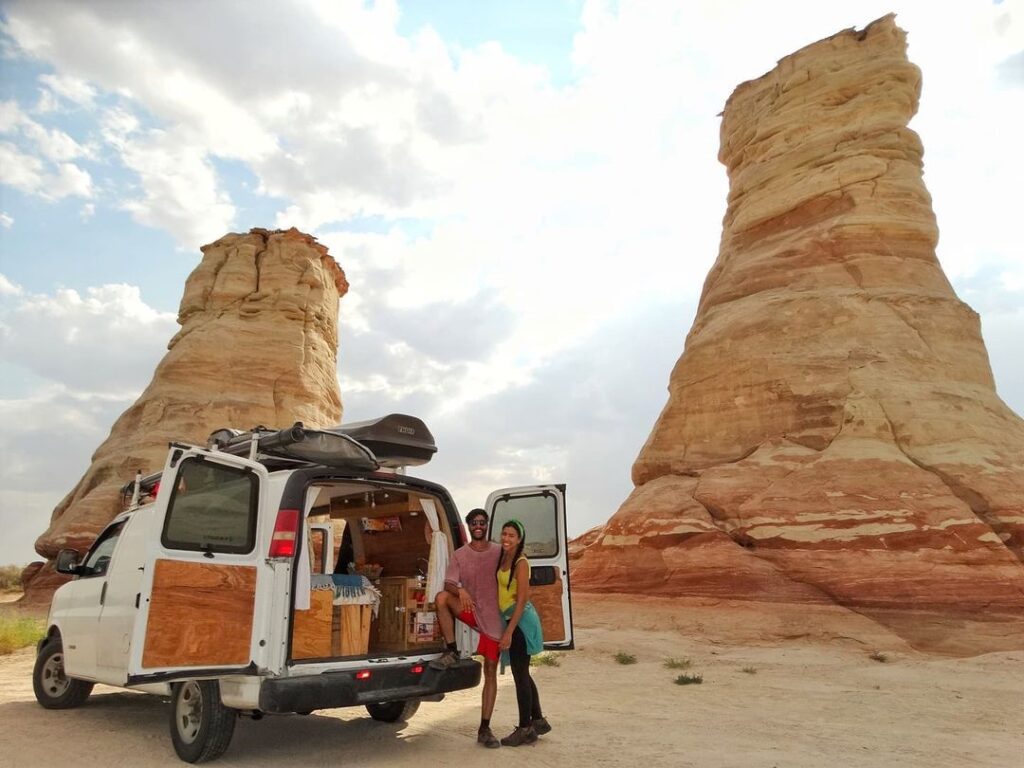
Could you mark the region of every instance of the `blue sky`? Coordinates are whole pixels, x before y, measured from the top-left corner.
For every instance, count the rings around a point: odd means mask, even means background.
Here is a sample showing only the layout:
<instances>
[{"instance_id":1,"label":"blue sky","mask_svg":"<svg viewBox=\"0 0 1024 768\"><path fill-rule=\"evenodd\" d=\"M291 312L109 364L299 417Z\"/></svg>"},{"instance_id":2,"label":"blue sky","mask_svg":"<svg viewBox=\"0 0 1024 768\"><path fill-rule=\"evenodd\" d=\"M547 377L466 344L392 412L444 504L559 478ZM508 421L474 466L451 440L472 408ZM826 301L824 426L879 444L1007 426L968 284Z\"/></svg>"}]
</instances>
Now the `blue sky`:
<instances>
[{"instance_id":1,"label":"blue sky","mask_svg":"<svg viewBox=\"0 0 1024 768\"><path fill-rule=\"evenodd\" d=\"M980 313L999 393L1019 413L1024 411L1024 255L1017 229L1024 115L1024 2L690 2L559 0L508 2L225 1L204 3L201 25L191 3L83 3L0 1L0 412L5 428L0 439L0 562L27 562L53 507L85 471L92 451L148 381L171 335L185 278L199 260L199 246L229 231L297 225L328 245L353 285L340 310L339 378L348 421L400 409L424 417L442 442L431 476L451 487L461 507L474 506L495 486L552 480L569 482L574 534L608 519L631 489L630 466L666 399L667 377L683 346L705 275L716 257L727 186L718 154L718 114L735 86L772 68L778 58L816 40L896 10L924 79L921 109L912 124L925 144L926 178L941 229L938 255L959 296Z\"/></svg>"}]
</instances>

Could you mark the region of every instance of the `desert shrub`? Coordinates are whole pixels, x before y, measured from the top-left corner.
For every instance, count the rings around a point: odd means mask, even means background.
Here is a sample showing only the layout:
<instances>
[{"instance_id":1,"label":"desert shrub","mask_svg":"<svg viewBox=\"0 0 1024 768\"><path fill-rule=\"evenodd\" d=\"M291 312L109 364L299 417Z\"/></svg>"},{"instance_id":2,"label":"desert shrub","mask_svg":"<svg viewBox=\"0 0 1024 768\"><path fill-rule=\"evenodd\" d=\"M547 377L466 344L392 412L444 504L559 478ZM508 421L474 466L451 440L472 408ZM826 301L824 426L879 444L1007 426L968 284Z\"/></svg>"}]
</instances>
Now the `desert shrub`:
<instances>
[{"instance_id":1,"label":"desert shrub","mask_svg":"<svg viewBox=\"0 0 1024 768\"><path fill-rule=\"evenodd\" d=\"M530 662L531 666L543 666L556 667L560 666L560 660L554 653L542 653L531 657Z\"/></svg>"},{"instance_id":2,"label":"desert shrub","mask_svg":"<svg viewBox=\"0 0 1024 768\"><path fill-rule=\"evenodd\" d=\"M889 661L887 655L879 651L875 651L869 655L869 659L882 663Z\"/></svg>"},{"instance_id":3,"label":"desert shrub","mask_svg":"<svg viewBox=\"0 0 1024 768\"><path fill-rule=\"evenodd\" d=\"M637 659L635 655L620 651L614 655L614 658L617 663L624 665L628 665L637 663Z\"/></svg>"},{"instance_id":4,"label":"desert shrub","mask_svg":"<svg viewBox=\"0 0 1024 768\"><path fill-rule=\"evenodd\" d=\"M687 669L691 667L692 663L691 659L687 658L678 659L676 658L668 658L663 661L663 666L668 669Z\"/></svg>"},{"instance_id":5,"label":"desert shrub","mask_svg":"<svg viewBox=\"0 0 1024 768\"><path fill-rule=\"evenodd\" d=\"M752 666L745 666L740 670L745 673L752 675L757 673L757 669Z\"/></svg>"},{"instance_id":6,"label":"desert shrub","mask_svg":"<svg viewBox=\"0 0 1024 768\"><path fill-rule=\"evenodd\" d=\"M24 567L15 565L0 566L0 591L21 591L21 573Z\"/></svg>"},{"instance_id":7,"label":"desert shrub","mask_svg":"<svg viewBox=\"0 0 1024 768\"><path fill-rule=\"evenodd\" d=\"M678 685L703 684L703 678L701 674L681 674L676 677L674 683Z\"/></svg>"},{"instance_id":8,"label":"desert shrub","mask_svg":"<svg viewBox=\"0 0 1024 768\"><path fill-rule=\"evenodd\" d=\"M6 615L0 615L0 655L10 653L21 648L35 644L44 634L44 621L39 619Z\"/></svg>"}]
</instances>

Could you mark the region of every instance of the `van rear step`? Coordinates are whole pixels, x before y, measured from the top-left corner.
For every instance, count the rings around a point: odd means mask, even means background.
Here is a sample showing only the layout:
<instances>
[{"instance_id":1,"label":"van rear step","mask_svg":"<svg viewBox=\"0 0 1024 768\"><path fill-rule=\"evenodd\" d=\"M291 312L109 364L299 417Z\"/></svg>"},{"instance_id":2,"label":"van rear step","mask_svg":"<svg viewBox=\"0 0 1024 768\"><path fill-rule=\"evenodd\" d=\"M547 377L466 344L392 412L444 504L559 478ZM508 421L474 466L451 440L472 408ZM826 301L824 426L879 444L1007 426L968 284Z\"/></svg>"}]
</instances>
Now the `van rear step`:
<instances>
[{"instance_id":1,"label":"van rear step","mask_svg":"<svg viewBox=\"0 0 1024 768\"><path fill-rule=\"evenodd\" d=\"M425 663L350 671L329 672L318 675L266 679L261 684L259 696L259 710L269 713L289 713L410 699L430 699L436 695L478 686L481 676L481 664L470 658L444 670L433 669Z\"/></svg>"}]
</instances>

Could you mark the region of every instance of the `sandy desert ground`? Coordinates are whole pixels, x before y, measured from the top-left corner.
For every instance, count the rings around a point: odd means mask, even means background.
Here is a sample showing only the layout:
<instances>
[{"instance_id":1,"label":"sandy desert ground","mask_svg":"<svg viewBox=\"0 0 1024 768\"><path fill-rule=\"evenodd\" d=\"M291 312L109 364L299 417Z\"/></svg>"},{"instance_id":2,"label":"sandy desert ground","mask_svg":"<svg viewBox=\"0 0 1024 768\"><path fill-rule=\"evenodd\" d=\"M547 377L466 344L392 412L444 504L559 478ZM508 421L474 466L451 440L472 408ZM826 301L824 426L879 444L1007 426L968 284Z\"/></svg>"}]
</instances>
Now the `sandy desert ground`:
<instances>
[{"instance_id":1,"label":"sandy desert ground","mask_svg":"<svg viewBox=\"0 0 1024 768\"><path fill-rule=\"evenodd\" d=\"M361 708L240 721L230 748L218 766L344 765L348 766L513 765L526 759L534 766L786 766L1014 767L1024 765L1024 637L1020 649L962 657L924 655L862 616L837 609L777 606L773 610L726 602L612 598L577 594L574 605L578 650L559 655L561 666L535 669L543 705L555 729L535 746L485 751L474 744L479 698L478 690L451 695L443 703L425 704L406 726L373 722ZM169 742L165 699L98 686L86 706L72 711L44 711L34 701L31 688L32 649L0 658L0 766L93 764L148 767L180 765ZM494 728L501 736L514 725L515 701L510 674L501 679ZM672 682L680 672L663 667L665 658L692 659L688 673L703 674L703 684L680 686ZM636 655L637 664L620 666L612 657L619 650ZM876 650L888 657L884 663L869 658Z\"/></svg>"}]
</instances>

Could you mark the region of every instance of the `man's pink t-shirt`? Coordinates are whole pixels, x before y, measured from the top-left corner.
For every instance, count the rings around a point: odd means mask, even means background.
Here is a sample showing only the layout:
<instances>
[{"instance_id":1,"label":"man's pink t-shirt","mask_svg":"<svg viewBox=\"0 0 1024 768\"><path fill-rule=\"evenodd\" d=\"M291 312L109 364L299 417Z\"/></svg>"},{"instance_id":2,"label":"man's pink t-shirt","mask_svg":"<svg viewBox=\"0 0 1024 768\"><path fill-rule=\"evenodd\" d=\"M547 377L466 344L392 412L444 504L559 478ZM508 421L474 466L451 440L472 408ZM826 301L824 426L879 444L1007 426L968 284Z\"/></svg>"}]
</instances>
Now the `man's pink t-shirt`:
<instances>
[{"instance_id":1,"label":"man's pink t-shirt","mask_svg":"<svg viewBox=\"0 0 1024 768\"><path fill-rule=\"evenodd\" d=\"M456 550L446 570L445 581L464 587L470 594L476 605L477 619L481 632L494 638L499 638L504 630L498 609L496 570L500 554L500 546L494 542L488 542L487 549L477 552L468 543Z\"/></svg>"}]
</instances>

